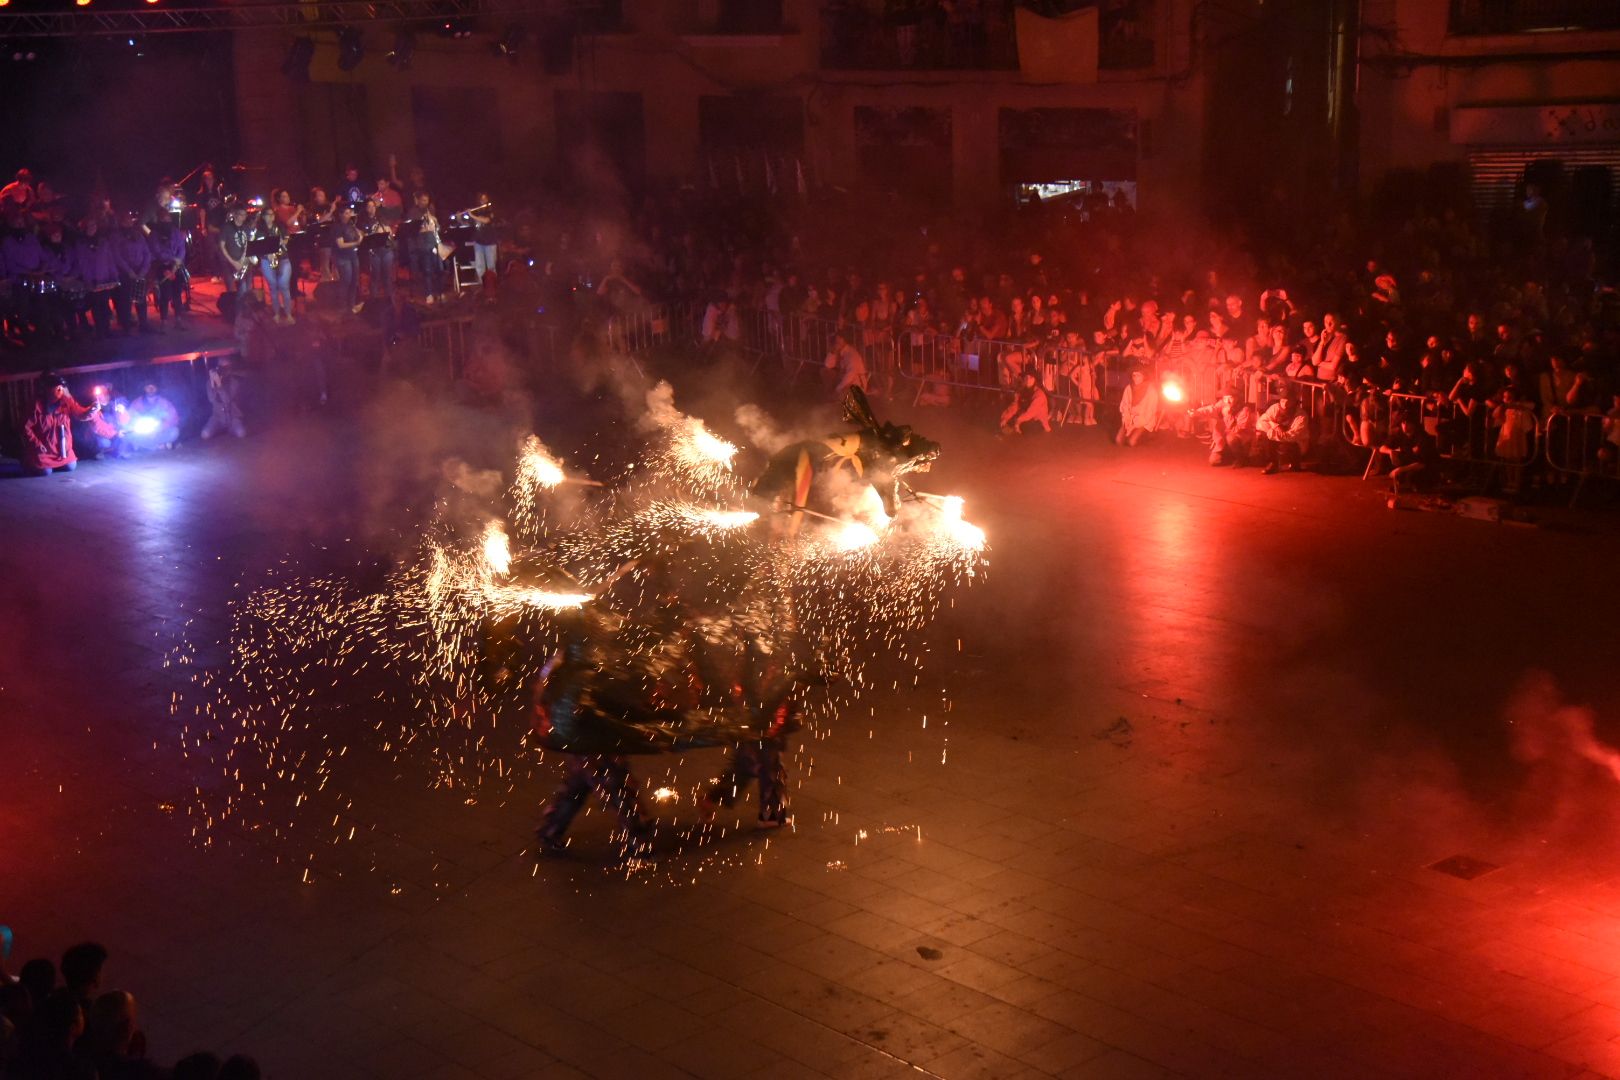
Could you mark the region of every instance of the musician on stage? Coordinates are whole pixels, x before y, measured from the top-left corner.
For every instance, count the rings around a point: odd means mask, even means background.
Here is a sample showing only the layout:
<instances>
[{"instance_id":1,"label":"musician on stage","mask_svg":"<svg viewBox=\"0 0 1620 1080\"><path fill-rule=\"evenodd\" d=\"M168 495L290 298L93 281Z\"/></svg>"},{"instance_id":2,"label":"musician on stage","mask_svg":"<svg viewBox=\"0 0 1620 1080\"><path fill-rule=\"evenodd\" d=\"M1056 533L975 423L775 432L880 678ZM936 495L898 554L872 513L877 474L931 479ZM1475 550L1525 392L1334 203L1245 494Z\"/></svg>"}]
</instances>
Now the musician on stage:
<instances>
[{"instance_id":1,"label":"musician on stage","mask_svg":"<svg viewBox=\"0 0 1620 1080\"><path fill-rule=\"evenodd\" d=\"M114 240L101 231L101 222L95 217L88 217L81 224L81 234L71 248L70 264L72 275L82 281L87 293L90 314L93 320L97 337L108 337L111 319L116 315L122 282L114 251Z\"/></svg>"},{"instance_id":2,"label":"musician on stage","mask_svg":"<svg viewBox=\"0 0 1620 1080\"><path fill-rule=\"evenodd\" d=\"M394 302L396 293L396 259L392 229L383 216L383 211L377 197L366 198L357 224L363 236L362 252L366 256L368 279L368 297L373 299L385 298L391 306Z\"/></svg>"},{"instance_id":3,"label":"musician on stage","mask_svg":"<svg viewBox=\"0 0 1620 1080\"><path fill-rule=\"evenodd\" d=\"M186 247L184 232L171 220L157 222L147 237L147 242L151 252L156 283L156 305L161 328L166 325L167 315L172 314L177 328L184 326L181 304L181 277L185 271Z\"/></svg>"},{"instance_id":4,"label":"musician on stage","mask_svg":"<svg viewBox=\"0 0 1620 1080\"><path fill-rule=\"evenodd\" d=\"M339 206L337 225L333 231L334 261L338 269L339 297L341 306L357 315L361 309L358 295L359 283L359 248L363 240L361 232L355 221L354 209L346 204Z\"/></svg>"},{"instance_id":5,"label":"musician on stage","mask_svg":"<svg viewBox=\"0 0 1620 1080\"><path fill-rule=\"evenodd\" d=\"M363 202L367 195L360 177L361 173L357 166L350 164L346 167L343 178L336 187L338 201L352 206L358 211L359 205Z\"/></svg>"},{"instance_id":6,"label":"musician on stage","mask_svg":"<svg viewBox=\"0 0 1620 1080\"><path fill-rule=\"evenodd\" d=\"M25 167L18 170L13 181L0 189L0 205L9 210L14 207L27 211L31 209L36 199L36 192L31 171Z\"/></svg>"},{"instance_id":7,"label":"musician on stage","mask_svg":"<svg viewBox=\"0 0 1620 1080\"><path fill-rule=\"evenodd\" d=\"M113 256L120 275L120 288L116 303L119 323L126 334L133 333L137 324L141 333L155 332L148 326L147 299L154 264L154 260L148 238L142 229L134 212L123 214L122 227L112 240Z\"/></svg>"},{"instance_id":8,"label":"musician on stage","mask_svg":"<svg viewBox=\"0 0 1620 1080\"><path fill-rule=\"evenodd\" d=\"M264 280L270 304L273 321L278 325L294 325L291 286L294 262L288 253L289 234L278 205L269 212L260 215L255 236L259 238L274 238L277 242L277 250L259 259L258 268ZM286 191L281 191L278 196L285 201L288 197Z\"/></svg>"},{"instance_id":9,"label":"musician on stage","mask_svg":"<svg viewBox=\"0 0 1620 1080\"><path fill-rule=\"evenodd\" d=\"M311 190L304 219L307 227L316 233L317 261L312 267L319 281L334 281L332 229L322 227L335 221L338 207L323 187L315 186Z\"/></svg>"},{"instance_id":10,"label":"musician on stage","mask_svg":"<svg viewBox=\"0 0 1620 1080\"><path fill-rule=\"evenodd\" d=\"M197 211L197 227L210 237L218 235L224 227L228 215L227 210L229 192L217 175L212 164L205 164L196 186L191 194Z\"/></svg>"},{"instance_id":11,"label":"musician on stage","mask_svg":"<svg viewBox=\"0 0 1620 1080\"><path fill-rule=\"evenodd\" d=\"M378 203L378 217L391 228L397 225L404 215L404 199L398 187L387 177L378 178L376 190L370 196Z\"/></svg>"},{"instance_id":12,"label":"musician on stage","mask_svg":"<svg viewBox=\"0 0 1620 1080\"><path fill-rule=\"evenodd\" d=\"M227 264L226 286L234 289L240 298L252 294L252 266L246 249L254 231L249 224L249 209L245 204L237 203L230 207L215 247Z\"/></svg>"},{"instance_id":13,"label":"musician on stage","mask_svg":"<svg viewBox=\"0 0 1620 1080\"><path fill-rule=\"evenodd\" d=\"M270 210L277 224L290 235L302 231L306 211L302 205L294 202L288 189L278 188L271 191Z\"/></svg>"},{"instance_id":14,"label":"musician on stage","mask_svg":"<svg viewBox=\"0 0 1620 1080\"><path fill-rule=\"evenodd\" d=\"M175 220L172 205L176 197L176 186L166 178L157 185L153 197L144 204L139 214L139 224L149 236L160 223L168 222L172 224Z\"/></svg>"},{"instance_id":15,"label":"musician on stage","mask_svg":"<svg viewBox=\"0 0 1620 1080\"><path fill-rule=\"evenodd\" d=\"M494 218L493 203L487 192L479 192L473 209L467 215L474 225L473 239L475 272L478 282L487 288L498 272L497 249L498 236Z\"/></svg>"},{"instance_id":16,"label":"musician on stage","mask_svg":"<svg viewBox=\"0 0 1620 1080\"><path fill-rule=\"evenodd\" d=\"M410 243L411 274L414 285L425 304L431 305L443 299L444 267L439 253L440 239L440 224L429 192L424 190L416 192L412 210L407 219L415 223L416 231Z\"/></svg>"}]
</instances>

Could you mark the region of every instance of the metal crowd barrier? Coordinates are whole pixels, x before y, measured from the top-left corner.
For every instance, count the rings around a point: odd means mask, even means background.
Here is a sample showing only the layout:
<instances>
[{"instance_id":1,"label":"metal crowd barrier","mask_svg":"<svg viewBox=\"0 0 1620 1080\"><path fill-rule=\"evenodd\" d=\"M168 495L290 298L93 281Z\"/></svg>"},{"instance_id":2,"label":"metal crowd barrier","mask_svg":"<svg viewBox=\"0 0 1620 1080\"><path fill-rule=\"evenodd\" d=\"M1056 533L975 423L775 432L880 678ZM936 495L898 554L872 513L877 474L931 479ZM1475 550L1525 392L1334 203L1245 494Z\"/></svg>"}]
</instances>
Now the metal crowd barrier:
<instances>
[{"instance_id":1,"label":"metal crowd barrier","mask_svg":"<svg viewBox=\"0 0 1620 1080\"><path fill-rule=\"evenodd\" d=\"M670 344L672 337L672 323L669 310L662 305L652 305L635 310L615 313L605 320L602 330L603 345L611 351L632 355L645 352L657 346Z\"/></svg>"}]
</instances>

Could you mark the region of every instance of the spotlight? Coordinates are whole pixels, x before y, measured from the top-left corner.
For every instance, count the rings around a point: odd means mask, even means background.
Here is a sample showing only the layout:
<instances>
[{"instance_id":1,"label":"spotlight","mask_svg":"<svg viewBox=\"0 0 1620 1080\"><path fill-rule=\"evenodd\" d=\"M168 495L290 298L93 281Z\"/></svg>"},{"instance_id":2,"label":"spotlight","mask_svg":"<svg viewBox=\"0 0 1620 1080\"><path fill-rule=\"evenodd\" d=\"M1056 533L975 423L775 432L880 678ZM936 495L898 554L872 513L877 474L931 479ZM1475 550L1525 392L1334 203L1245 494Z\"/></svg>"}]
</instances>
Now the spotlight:
<instances>
[{"instance_id":1,"label":"spotlight","mask_svg":"<svg viewBox=\"0 0 1620 1080\"><path fill-rule=\"evenodd\" d=\"M24 42L17 42L6 47L5 51L13 62L32 62L38 57L32 46Z\"/></svg>"},{"instance_id":2,"label":"spotlight","mask_svg":"<svg viewBox=\"0 0 1620 1080\"><path fill-rule=\"evenodd\" d=\"M392 49L386 56L387 62L397 70L408 70L411 66L415 45L414 35L408 27L402 27L395 32Z\"/></svg>"},{"instance_id":3,"label":"spotlight","mask_svg":"<svg viewBox=\"0 0 1620 1080\"><path fill-rule=\"evenodd\" d=\"M348 72L353 71L361 62L365 54L361 32L353 27L342 27L337 32L338 56L338 66L341 71Z\"/></svg>"},{"instance_id":4,"label":"spotlight","mask_svg":"<svg viewBox=\"0 0 1620 1080\"><path fill-rule=\"evenodd\" d=\"M85 7L90 6L91 0L75 0L76 6L81 7Z\"/></svg>"},{"instance_id":5,"label":"spotlight","mask_svg":"<svg viewBox=\"0 0 1620 1080\"><path fill-rule=\"evenodd\" d=\"M437 24L437 32L443 37L457 39L463 39L471 36L473 29L473 23L471 19L460 17L453 17L445 19Z\"/></svg>"},{"instance_id":6,"label":"spotlight","mask_svg":"<svg viewBox=\"0 0 1620 1080\"><path fill-rule=\"evenodd\" d=\"M283 75L296 81L309 82L309 70L315 50L313 39L301 36L294 39L281 66L281 71Z\"/></svg>"},{"instance_id":7,"label":"spotlight","mask_svg":"<svg viewBox=\"0 0 1620 1080\"><path fill-rule=\"evenodd\" d=\"M527 40L527 30L520 26L513 25L506 28L492 45L491 50L496 57L503 57L515 63L520 50Z\"/></svg>"}]
</instances>

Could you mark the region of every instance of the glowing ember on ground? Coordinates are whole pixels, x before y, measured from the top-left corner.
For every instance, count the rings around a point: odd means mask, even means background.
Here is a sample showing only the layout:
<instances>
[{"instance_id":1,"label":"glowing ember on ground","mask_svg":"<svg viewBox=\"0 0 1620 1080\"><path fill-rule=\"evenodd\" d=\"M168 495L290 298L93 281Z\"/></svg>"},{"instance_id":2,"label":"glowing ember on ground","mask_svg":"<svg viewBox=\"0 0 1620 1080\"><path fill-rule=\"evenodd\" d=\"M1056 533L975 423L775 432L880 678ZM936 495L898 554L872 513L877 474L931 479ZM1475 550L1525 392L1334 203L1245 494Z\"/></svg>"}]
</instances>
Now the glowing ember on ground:
<instances>
[{"instance_id":1,"label":"glowing ember on ground","mask_svg":"<svg viewBox=\"0 0 1620 1080\"><path fill-rule=\"evenodd\" d=\"M673 788L665 786L657 788L651 792L651 797L654 802L661 803L673 802L679 798L679 793Z\"/></svg>"}]
</instances>

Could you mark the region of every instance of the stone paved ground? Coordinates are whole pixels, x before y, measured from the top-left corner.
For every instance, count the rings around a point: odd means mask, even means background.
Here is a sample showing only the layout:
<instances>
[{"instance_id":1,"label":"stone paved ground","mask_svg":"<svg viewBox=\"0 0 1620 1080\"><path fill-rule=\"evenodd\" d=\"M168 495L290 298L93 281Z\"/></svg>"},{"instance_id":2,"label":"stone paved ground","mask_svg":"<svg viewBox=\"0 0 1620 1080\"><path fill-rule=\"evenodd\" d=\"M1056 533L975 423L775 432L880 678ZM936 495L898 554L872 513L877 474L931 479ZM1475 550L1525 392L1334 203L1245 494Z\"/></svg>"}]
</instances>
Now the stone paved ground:
<instances>
[{"instance_id":1,"label":"stone paved ground","mask_svg":"<svg viewBox=\"0 0 1620 1080\"><path fill-rule=\"evenodd\" d=\"M541 787L475 806L402 784L392 794L393 879L360 872L307 885L251 837L203 851L178 806L194 774L178 754L168 703L181 675L162 664L177 637L216 638L238 578L285 556L336 561L377 542L378 477L336 456L344 427L312 420L238 444L183 447L173 455L0 484L0 913L26 957L94 936L113 950L106 980L140 996L155 1057L170 1060L198 1046L251 1051L275 1077L698 1077L1620 1076L1620 786L1599 753L1620 714L1614 661L1615 527L1599 512L1538 529L1387 510L1359 480L1207 471L1186 444L1124 454L1084 436L1042 452L952 434L935 489L962 491L994 543L993 570L939 628L940 672L954 699L948 728L905 699L838 724L795 793L796 832L731 838L704 856L668 856L652 879L625 881L603 871L601 817L582 823L579 858L538 868L523 854ZM1498 867L1468 881L1427 867L1456 854ZM668 763L675 782L692 781L711 761Z\"/></svg>"}]
</instances>

